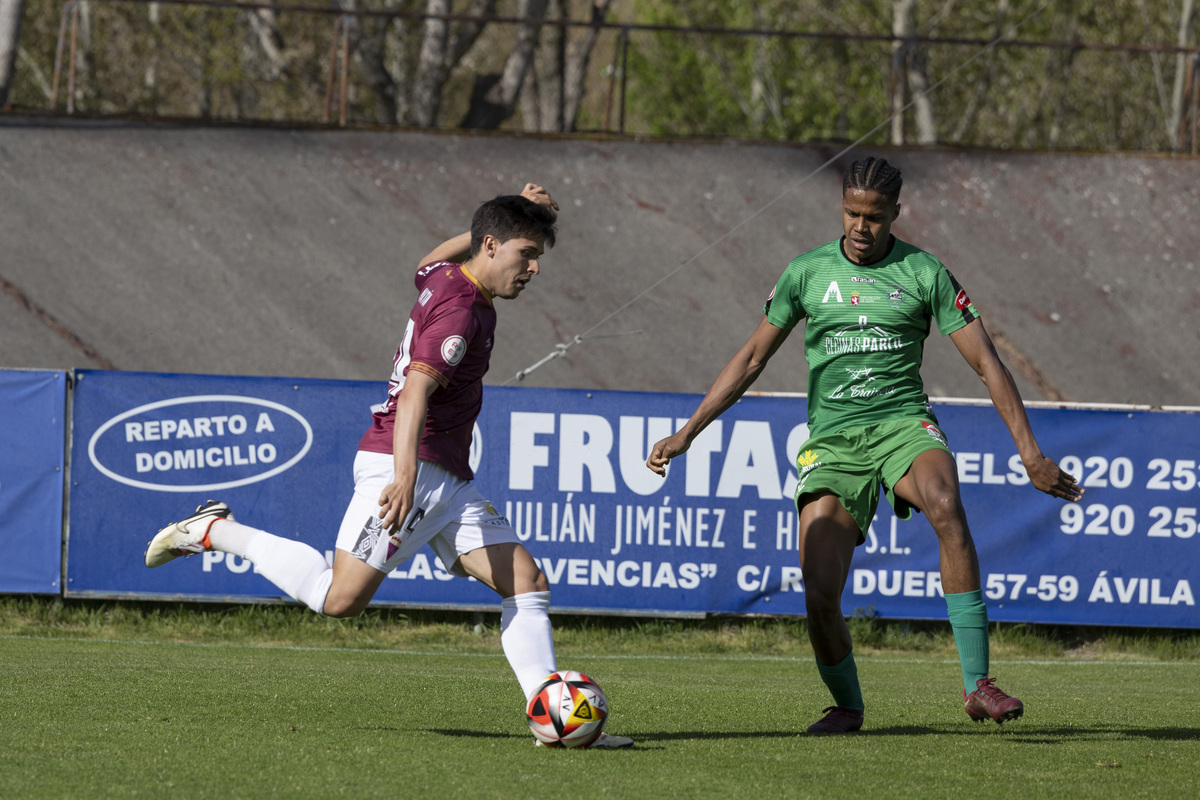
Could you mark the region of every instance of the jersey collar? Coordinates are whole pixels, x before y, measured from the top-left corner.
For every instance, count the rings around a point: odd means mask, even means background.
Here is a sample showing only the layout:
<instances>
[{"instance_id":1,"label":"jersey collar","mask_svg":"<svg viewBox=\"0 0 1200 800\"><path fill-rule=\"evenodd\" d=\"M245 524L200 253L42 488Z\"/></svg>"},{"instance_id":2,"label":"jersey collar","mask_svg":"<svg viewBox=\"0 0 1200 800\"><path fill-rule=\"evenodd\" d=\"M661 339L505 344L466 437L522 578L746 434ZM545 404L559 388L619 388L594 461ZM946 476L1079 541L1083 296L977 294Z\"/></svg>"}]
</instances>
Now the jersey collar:
<instances>
[{"instance_id":1,"label":"jersey collar","mask_svg":"<svg viewBox=\"0 0 1200 800\"><path fill-rule=\"evenodd\" d=\"M462 274L477 287L489 304L491 304L494 297L480 282L467 268L465 264L459 266Z\"/></svg>"},{"instance_id":2,"label":"jersey collar","mask_svg":"<svg viewBox=\"0 0 1200 800\"><path fill-rule=\"evenodd\" d=\"M843 261L855 267L864 268L874 268L882 266L889 261L899 241L897 237L893 234L889 234L889 240L887 249L883 256L876 261L870 264L862 265L855 262L848 257L843 249L845 236L841 237L838 241L838 252Z\"/></svg>"}]
</instances>

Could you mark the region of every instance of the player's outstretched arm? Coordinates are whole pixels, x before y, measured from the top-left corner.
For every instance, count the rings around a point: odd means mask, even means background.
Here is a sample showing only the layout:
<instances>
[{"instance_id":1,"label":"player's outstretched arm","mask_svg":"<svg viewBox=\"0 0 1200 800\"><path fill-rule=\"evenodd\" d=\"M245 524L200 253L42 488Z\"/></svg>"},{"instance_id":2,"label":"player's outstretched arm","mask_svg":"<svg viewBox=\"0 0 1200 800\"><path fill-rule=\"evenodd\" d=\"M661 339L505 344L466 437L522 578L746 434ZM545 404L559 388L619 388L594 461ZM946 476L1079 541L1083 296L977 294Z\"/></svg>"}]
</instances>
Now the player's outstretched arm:
<instances>
[{"instance_id":1,"label":"player's outstretched arm","mask_svg":"<svg viewBox=\"0 0 1200 800\"><path fill-rule=\"evenodd\" d=\"M1078 501L1084 492L1074 477L1062 470L1056 462L1043 454L1034 436L1021 397L1011 374L1000 359L982 321L978 318L949 336L967 362L975 371L987 387L994 406L1008 428L1032 483L1040 491L1070 502Z\"/></svg>"},{"instance_id":2,"label":"player's outstretched arm","mask_svg":"<svg viewBox=\"0 0 1200 800\"><path fill-rule=\"evenodd\" d=\"M379 500L379 514L384 530L391 530L402 525L412 510L417 469L417 454L426 419L429 395L439 386L436 380L428 374L415 370L410 370L399 396L395 413L393 440L394 479L381 493Z\"/></svg>"},{"instance_id":3,"label":"player's outstretched arm","mask_svg":"<svg viewBox=\"0 0 1200 800\"><path fill-rule=\"evenodd\" d=\"M419 261L419 269L431 264L441 262L461 263L466 261L469 255L471 242L471 233L468 231L447 240L436 247Z\"/></svg>"},{"instance_id":4,"label":"player's outstretched arm","mask_svg":"<svg viewBox=\"0 0 1200 800\"><path fill-rule=\"evenodd\" d=\"M462 263L469 257L471 244L471 232L467 231L445 241L420 260L419 269L433 263L442 262ZM556 212L560 209L558 204L542 186L532 183L527 183L519 194L532 202L551 208Z\"/></svg>"},{"instance_id":5,"label":"player's outstretched arm","mask_svg":"<svg viewBox=\"0 0 1200 800\"><path fill-rule=\"evenodd\" d=\"M645 465L655 473L665 477L670 459L685 452L698 434L742 396L753 383L790 332L772 325L764 316L750 338L724 367L689 420L679 431L655 444Z\"/></svg>"}]
</instances>

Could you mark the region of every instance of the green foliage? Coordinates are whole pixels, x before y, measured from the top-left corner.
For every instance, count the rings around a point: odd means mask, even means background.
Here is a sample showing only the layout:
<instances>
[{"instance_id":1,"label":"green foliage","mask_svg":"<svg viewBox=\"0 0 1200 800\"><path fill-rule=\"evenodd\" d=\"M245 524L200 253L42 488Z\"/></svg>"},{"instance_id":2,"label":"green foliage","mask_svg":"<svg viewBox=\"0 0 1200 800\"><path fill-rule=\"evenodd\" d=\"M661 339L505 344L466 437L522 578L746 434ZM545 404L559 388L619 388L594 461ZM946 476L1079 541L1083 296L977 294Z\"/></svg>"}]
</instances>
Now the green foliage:
<instances>
[{"instance_id":1,"label":"green foliage","mask_svg":"<svg viewBox=\"0 0 1200 800\"><path fill-rule=\"evenodd\" d=\"M1174 146L1169 124L1176 57L1171 54L1071 49L1070 44L1174 45L1178 23L1178 3L1086 3L1063 0L1046 5L1042 0L1013 0L1006 15L1001 4L920 0L916 18L919 36L991 41L1017 28L1009 38L1069 46L1038 48L999 47L984 52L980 44L918 44L929 85L940 83L931 95L938 142L984 147L1055 148L1110 150L1164 150ZM847 141L866 136L893 114L892 86L903 79L890 42L853 39L763 37L729 33L684 33L636 32L631 37L627 130L662 135L708 135L811 141ZM891 34L892 0L869 0L851 4L826 1L739 3L636 0L637 22L661 25L878 36ZM887 128L871 133L868 144L888 142ZM910 137L914 128L912 109L904 115Z\"/></svg>"},{"instance_id":2,"label":"green foliage","mask_svg":"<svg viewBox=\"0 0 1200 800\"><path fill-rule=\"evenodd\" d=\"M890 44L878 42L849 43L840 39L800 38L666 31L634 34L629 69L629 104L655 135L712 135L808 141L846 139L852 130L864 133L880 121L879 109L887 107L886 81L879 80L890 64ZM781 0L752 4L731 4L712 1L685 4L660 0L639 1L639 22L658 25L767 31L830 30L820 22L829 18L829 3L794 3ZM860 33L883 34L878 16L864 13ZM862 13L865 5L856 3L850 11Z\"/></svg>"},{"instance_id":3,"label":"green foliage","mask_svg":"<svg viewBox=\"0 0 1200 800\"><path fill-rule=\"evenodd\" d=\"M286 69L278 75L255 43L246 12L214 7L107 2L82 4L76 36L76 109L79 113L311 121L321 119L332 18L325 15L279 14L279 31L285 46ZM21 42L25 57L18 71L10 100L16 108L48 108L63 3L48 0L27 0ZM58 100L59 111L66 107L72 29L67 25L61 55Z\"/></svg>"}]
</instances>

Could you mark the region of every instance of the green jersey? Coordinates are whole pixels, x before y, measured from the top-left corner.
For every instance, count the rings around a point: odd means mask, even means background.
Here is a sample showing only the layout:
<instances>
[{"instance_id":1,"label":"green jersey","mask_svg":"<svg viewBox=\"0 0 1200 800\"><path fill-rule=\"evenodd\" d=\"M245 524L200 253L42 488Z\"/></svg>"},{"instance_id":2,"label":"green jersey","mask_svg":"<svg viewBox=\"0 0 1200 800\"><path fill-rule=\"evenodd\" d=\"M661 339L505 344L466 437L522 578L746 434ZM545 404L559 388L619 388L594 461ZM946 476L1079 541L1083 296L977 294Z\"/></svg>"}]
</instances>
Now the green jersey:
<instances>
[{"instance_id":1,"label":"green jersey","mask_svg":"<svg viewBox=\"0 0 1200 800\"><path fill-rule=\"evenodd\" d=\"M941 261L916 247L893 237L891 249L881 261L861 267L844 256L839 239L792 259L763 307L769 322L787 331L806 317L805 352L809 368L808 405L810 432L814 437L852 425L862 425L905 417L931 415L920 374L924 343L929 334L931 319L935 319L943 336L956 331L980 316L963 290Z\"/></svg>"}]
</instances>

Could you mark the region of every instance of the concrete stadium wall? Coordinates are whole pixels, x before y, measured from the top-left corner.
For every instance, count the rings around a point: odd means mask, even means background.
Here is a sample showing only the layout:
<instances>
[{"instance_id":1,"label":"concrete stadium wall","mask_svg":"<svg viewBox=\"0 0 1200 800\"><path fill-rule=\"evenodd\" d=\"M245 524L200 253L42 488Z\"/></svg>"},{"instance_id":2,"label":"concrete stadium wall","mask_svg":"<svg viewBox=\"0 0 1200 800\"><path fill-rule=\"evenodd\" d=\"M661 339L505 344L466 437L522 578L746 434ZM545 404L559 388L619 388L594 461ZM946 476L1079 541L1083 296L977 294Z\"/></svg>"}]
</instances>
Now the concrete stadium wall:
<instances>
[{"instance_id":1,"label":"concrete stadium wall","mask_svg":"<svg viewBox=\"0 0 1200 800\"><path fill-rule=\"evenodd\" d=\"M543 259L543 272L517 302L502 304L490 383L502 383L585 330L595 334L526 378L532 386L701 392L758 322L762 302L791 256L839 236L840 164L799 183L837 151L836 147L732 142L665 142L433 132L356 132L50 121L0 115L0 367L96 367L128 370L385 380L414 295L412 276L417 260L443 239L464 230L477 203L533 180L546 185L562 206L559 245ZM1181 157L921 150L886 151L906 177L898 235L940 256L980 308L1027 400L1197 405L1200 286L1200 160ZM985 397L987 392L947 341L933 334L923 370L932 396ZM803 391L806 373L798 332L755 386L763 391ZM639 292L691 259L689 264L639 300Z\"/></svg>"}]
</instances>

